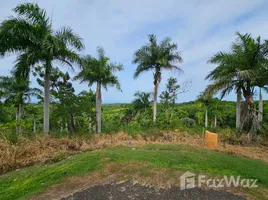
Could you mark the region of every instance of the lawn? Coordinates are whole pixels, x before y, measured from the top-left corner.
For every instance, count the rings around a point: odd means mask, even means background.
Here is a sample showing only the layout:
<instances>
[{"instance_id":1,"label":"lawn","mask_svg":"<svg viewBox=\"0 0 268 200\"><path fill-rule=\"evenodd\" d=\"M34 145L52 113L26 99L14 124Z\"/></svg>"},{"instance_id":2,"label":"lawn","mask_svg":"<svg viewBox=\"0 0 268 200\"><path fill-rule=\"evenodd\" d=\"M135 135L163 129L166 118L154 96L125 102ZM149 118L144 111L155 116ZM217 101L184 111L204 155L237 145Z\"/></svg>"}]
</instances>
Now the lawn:
<instances>
[{"instance_id":1,"label":"lawn","mask_svg":"<svg viewBox=\"0 0 268 200\"><path fill-rule=\"evenodd\" d=\"M80 176L95 171L103 169L107 163L115 163L119 164L132 162L141 163L146 163L152 168L159 168L186 171L190 171L196 173L202 173L214 175L241 175L243 178L258 179L258 184L268 189L268 163L256 160L246 158L238 157L223 153L181 145L147 145L134 147L133 146L125 147L108 148L100 150L74 155L57 163L37 165L4 174L0 178L0 200L11 199L24 199L34 194L40 193L50 186L57 183L63 182L67 177L76 176ZM109 158L106 162L102 162L105 158Z\"/></svg>"}]
</instances>

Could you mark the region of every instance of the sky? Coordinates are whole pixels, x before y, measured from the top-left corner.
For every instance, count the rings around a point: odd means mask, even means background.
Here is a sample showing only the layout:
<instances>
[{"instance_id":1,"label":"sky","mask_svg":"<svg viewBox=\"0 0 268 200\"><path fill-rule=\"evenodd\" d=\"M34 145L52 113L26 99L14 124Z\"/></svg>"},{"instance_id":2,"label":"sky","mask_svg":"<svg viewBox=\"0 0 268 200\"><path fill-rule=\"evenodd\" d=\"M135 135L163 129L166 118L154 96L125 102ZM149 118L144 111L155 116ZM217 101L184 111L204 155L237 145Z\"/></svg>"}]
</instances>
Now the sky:
<instances>
[{"instance_id":1,"label":"sky","mask_svg":"<svg viewBox=\"0 0 268 200\"><path fill-rule=\"evenodd\" d=\"M163 72L163 77L160 86L160 92L164 90L167 79L171 76L176 77L182 85L183 81L192 80L192 85L189 91L178 96L177 102L183 102L195 100L198 95L206 88L208 81L204 80L207 74L217 66L206 63L216 53L220 51L229 51L232 42L235 40L235 32L250 33L255 37L260 36L264 39L268 39L268 0L262 0L151 0L38 0L37 2L41 8L45 8L49 16L52 16L53 24L53 28L56 30L64 26L69 26L78 34L82 37L86 48L80 53L84 55L88 54L96 56L96 46L103 46L106 52L107 56L111 58L111 61L121 63L124 67L124 71L117 73L122 87L122 92L112 88L108 88L108 91L103 90L103 103L127 103L133 101L133 95L136 91L153 92L153 72L147 72L143 74L137 79L133 80L133 75L136 67L132 62L134 52L147 42L149 34L155 34L159 42L165 37L171 37L173 42L177 43L184 62L178 65L185 71L182 74L172 71ZM9 16L14 15L12 8L25 1L13 0L1 0L0 15L0 22ZM14 55L0 59L0 75L9 75L10 71L14 65L16 56ZM72 82L77 93L83 90L88 90L87 84L81 84L78 82ZM73 76L80 71L78 67L73 71L63 66L59 66L63 71L67 71ZM33 87L37 86L35 78L31 76L31 83ZM225 100L234 100L236 95L230 94ZM92 89L96 90L94 84Z\"/></svg>"}]
</instances>

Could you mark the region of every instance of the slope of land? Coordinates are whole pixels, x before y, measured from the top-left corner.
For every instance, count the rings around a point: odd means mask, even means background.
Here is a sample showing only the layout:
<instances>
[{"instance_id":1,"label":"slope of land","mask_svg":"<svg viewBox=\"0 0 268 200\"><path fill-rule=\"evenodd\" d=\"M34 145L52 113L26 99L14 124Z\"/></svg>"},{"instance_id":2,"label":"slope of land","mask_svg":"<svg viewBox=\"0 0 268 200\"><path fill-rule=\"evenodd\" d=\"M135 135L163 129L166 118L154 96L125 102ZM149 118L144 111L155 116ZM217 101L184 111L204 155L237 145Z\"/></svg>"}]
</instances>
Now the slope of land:
<instances>
[{"instance_id":1,"label":"slope of land","mask_svg":"<svg viewBox=\"0 0 268 200\"><path fill-rule=\"evenodd\" d=\"M115 183L128 180L147 186L151 186L157 188L170 188L178 186L180 175L187 171L197 174L204 174L210 177L221 177L224 175L229 175L240 176L244 178L257 179L259 187L252 190L244 188L224 188L247 197L255 197L259 199L268 195L268 176L268 163L261 161L232 155L215 151L210 151L205 149L181 145L163 145L151 144L143 146L133 146L106 148L99 150L84 153L71 156L61 161L51 164L42 164L33 166L8 173L0 176L0 186L1 190L0 199L23 199L28 198L34 195L33 199L55 199L66 197L75 192L97 185L105 183Z\"/></svg>"}]
</instances>

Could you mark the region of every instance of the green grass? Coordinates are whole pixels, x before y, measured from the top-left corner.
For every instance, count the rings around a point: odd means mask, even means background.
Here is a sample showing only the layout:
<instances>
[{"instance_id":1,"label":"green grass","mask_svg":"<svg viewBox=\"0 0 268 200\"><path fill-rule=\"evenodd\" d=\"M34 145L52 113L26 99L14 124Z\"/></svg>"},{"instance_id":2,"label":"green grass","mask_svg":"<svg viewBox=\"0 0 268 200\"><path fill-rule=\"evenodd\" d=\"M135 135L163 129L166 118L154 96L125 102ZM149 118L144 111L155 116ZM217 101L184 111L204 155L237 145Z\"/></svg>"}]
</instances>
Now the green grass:
<instances>
[{"instance_id":1,"label":"green grass","mask_svg":"<svg viewBox=\"0 0 268 200\"><path fill-rule=\"evenodd\" d=\"M56 183L62 182L68 177L82 175L103 168L105 164L100 159L110 157L109 162L121 163L128 162L146 162L153 168L161 168L174 169L217 175L240 175L244 178L259 179L258 184L268 188L268 163L263 162L246 158L237 157L227 154L214 151L210 151L203 149L199 149L181 145L145 145L147 146L133 147L123 147L111 148L75 155L60 162L48 165L38 165L22 169L18 171L11 172L0 176L0 200L11 199L24 199L34 194L44 191L47 187Z\"/></svg>"}]
</instances>

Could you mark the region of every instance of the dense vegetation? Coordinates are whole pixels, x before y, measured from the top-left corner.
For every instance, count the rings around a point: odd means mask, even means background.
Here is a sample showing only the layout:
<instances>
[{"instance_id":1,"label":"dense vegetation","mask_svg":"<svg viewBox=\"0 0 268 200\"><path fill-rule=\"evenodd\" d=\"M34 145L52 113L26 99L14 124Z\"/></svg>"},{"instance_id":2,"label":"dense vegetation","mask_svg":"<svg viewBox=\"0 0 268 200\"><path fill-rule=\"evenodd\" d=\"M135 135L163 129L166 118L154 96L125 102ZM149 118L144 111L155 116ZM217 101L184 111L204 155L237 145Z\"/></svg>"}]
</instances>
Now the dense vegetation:
<instances>
[{"instance_id":1,"label":"dense vegetation","mask_svg":"<svg viewBox=\"0 0 268 200\"><path fill-rule=\"evenodd\" d=\"M160 129L181 130L197 133L201 133L204 126L218 130L226 129L228 133L236 132L238 137L247 132L248 140L267 135L265 124L268 120L268 102L263 102L261 91L268 86L267 75L268 41L262 41L259 37L255 39L249 34L243 35L237 32L237 39L233 44L230 52L219 52L208 61L218 66L206 77L211 81L206 90L199 95L196 101L179 104L175 103L178 97L190 89L191 83L187 82L180 85L177 77L170 77L166 85L166 90L159 94L158 90L163 70L173 70L182 71L182 67L177 65L183 61L177 45L168 37L159 42L155 35L149 35L149 42L135 52L133 62L137 67L133 77L136 78L144 72L153 71L154 93L147 93L140 91L135 93L131 104L101 105L102 99L101 92L103 88L107 90L109 86L114 86L120 90L120 81L116 75L117 71L123 70L123 66L119 63L111 62L102 47L97 47L98 57L83 56L78 53L84 48L82 39L70 27L64 27L57 31L53 29L52 22L45 10L40 8L37 4L23 3L13 9L17 17L11 17L1 23L0 28L0 53L2 57L12 54L18 56L10 76L0 78L0 113L0 131L3 137L11 138L20 134L31 135L39 133L59 135L78 135L98 132L111 133L121 131L125 131L131 134L153 132ZM61 71L55 61L74 67L76 64L82 70L74 77ZM96 91L91 90L83 91L78 94L72 84L73 79L88 83L89 88L96 83ZM222 97L228 95L232 90L237 94L237 102L222 101L213 96L220 91ZM32 73L37 79L39 88L31 88L29 78ZM259 87L259 101L254 100L254 95ZM32 103L31 99L34 95L40 103Z\"/></svg>"}]
</instances>

